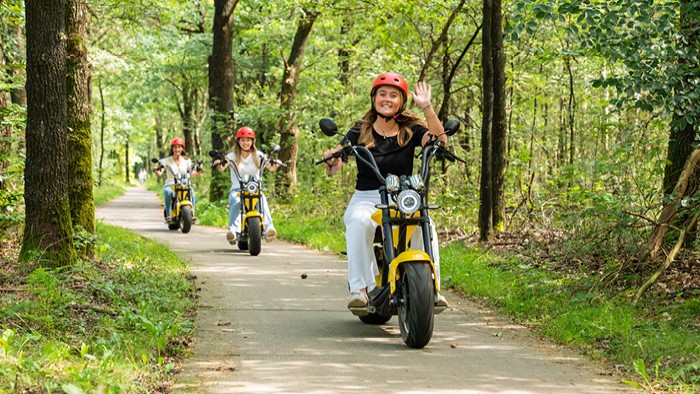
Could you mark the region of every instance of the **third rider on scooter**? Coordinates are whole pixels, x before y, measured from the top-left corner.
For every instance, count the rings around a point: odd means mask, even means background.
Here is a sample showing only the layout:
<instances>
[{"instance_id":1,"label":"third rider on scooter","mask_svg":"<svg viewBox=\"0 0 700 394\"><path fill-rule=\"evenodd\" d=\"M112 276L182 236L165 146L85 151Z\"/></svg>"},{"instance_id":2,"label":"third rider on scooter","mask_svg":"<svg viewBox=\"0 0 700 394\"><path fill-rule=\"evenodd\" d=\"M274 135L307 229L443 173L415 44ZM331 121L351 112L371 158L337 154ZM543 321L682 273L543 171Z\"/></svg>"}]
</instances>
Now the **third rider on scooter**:
<instances>
[{"instance_id":1,"label":"third rider on scooter","mask_svg":"<svg viewBox=\"0 0 700 394\"><path fill-rule=\"evenodd\" d=\"M263 161L264 155L255 148L255 132L249 127L244 126L239 129L235 136L236 142L231 151L225 156L231 161L235 163L241 177L248 176L256 176L260 171L260 166ZM240 200L239 194L241 181L235 171L231 168L230 173L232 185L228 198L230 206L227 237L228 242L233 245L237 243L237 236L241 231ZM264 234L266 241L271 242L275 237L276 233L268 205L267 198L263 195L261 201L263 211L265 234ZM229 167L228 160L223 163L219 160L215 160L214 163L219 171L222 171ZM266 169L274 171L280 166L279 162L272 161L267 164Z\"/></svg>"},{"instance_id":2,"label":"third rider on scooter","mask_svg":"<svg viewBox=\"0 0 700 394\"><path fill-rule=\"evenodd\" d=\"M423 113L428 123L418 117L417 113L406 109L408 94L408 84L401 75L393 73L383 73L375 79L370 93L371 107L346 135L351 144L365 146L373 155L383 176L389 173L397 175L411 175L416 148L425 146L432 136L439 135L438 139L446 143L447 135L443 133L444 129L431 105L431 87L424 82L418 82L411 94L414 102ZM369 302L367 293L375 287L375 276L378 272L375 256L372 248L376 225L370 216L378 209L374 206L381 203L379 191L381 184L370 167L358 160L356 165L358 170L355 191L344 214L346 244L348 263L348 279L350 294L348 307L365 307ZM436 280L439 280L439 257L435 225L431 222L431 242L435 257ZM331 158L325 164L327 173L331 175L339 171L344 163L338 158ZM418 228L412 241L422 246L421 232ZM447 302L442 295L437 295L436 305L447 307ZM329 158L336 152L341 150L342 146L324 152L324 158Z\"/></svg>"}]
</instances>

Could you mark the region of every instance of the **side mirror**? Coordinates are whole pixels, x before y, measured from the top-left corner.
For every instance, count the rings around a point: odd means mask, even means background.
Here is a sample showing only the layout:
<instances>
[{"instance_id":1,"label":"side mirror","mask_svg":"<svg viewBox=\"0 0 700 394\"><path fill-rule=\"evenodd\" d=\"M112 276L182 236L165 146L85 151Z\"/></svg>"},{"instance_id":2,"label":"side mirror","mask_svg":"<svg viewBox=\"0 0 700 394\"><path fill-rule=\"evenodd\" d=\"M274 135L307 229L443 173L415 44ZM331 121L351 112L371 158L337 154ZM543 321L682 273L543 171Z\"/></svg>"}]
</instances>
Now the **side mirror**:
<instances>
[{"instance_id":1,"label":"side mirror","mask_svg":"<svg viewBox=\"0 0 700 394\"><path fill-rule=\"evenodd\" d=\"M199 159L197 161L198 166L199 164L200 166L203 162L203 160Z\"/></svg>"},{"instance_id":2,"label":"side mirror","mask_svg":"<svg viewBox=\"0 0 700 394\"><path fill-rule=\"evenodd\" d=\"M281 149L280 145L274 145L271 150L270 153L271 154L273 154L279 152Z\"/></svg>"},{"instance_id":3,"label":"side mirror","mask_svg":"<svg viewBox=\"0 0 700 394\"><path fill-rule=\"evenodd\" d=\"M445 123L444 127L445 133L449 136L451 136L458 132L460 128L460 123L459 121L454 119L450 119Z\"/></svg>"},{"instance_id":4,"label":"side mirror","mask_svg":"<svg viewBox=\"0 0 700 394\"><path fill-rule=\"evenodd\" d=\"M160 161L156 158L151 158L151 162L155 164L159 162Z\"/></svg>"},{"instance_id":5,"label":"side mirror","mask_svg":"<svg viewBox=\"0 0 700 394\"><path fill-rule=\"evenodd\" d=\"M330 137L335 135L338 134L337 127L337 126L333 120L329 118L322 118L319 122L319 124L320 128L325 135Z\"/></svg>"},{"instance_id":6,"label":"side mirror","mask_svg":"<svg viewBox=\"0 0 700 394\"><path fill-rule=\"evenodd\" d=\"M218 158L219 156L219 152L216 150L212 150L208 152L208 155L213 158Z\"/></svg>"}]
</instances>

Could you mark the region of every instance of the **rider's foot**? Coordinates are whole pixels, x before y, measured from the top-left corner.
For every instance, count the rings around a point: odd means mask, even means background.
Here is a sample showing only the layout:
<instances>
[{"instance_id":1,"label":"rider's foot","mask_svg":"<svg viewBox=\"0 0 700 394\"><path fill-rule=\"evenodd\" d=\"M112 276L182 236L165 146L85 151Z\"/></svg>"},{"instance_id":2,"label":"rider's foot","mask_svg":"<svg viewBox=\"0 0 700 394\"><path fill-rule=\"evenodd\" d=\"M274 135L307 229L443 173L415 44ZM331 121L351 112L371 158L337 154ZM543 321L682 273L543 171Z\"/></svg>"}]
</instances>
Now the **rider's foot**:
<instances>
[{"instance_id":1,"label":"rider's foot","mask_svg":"<svg viewBox=\"0 0 700 394\"><path fill-rule=\"evenodd\" d=\"M233 232L229 231L228 231L226 235L226 237L229 243L230 244L232 245L236 243L237 239L236 235Z\"/></svg>"},{"instance_id":2,"label":"rider's foot","mask_svg":"<svg viewBox=\"0 0 700 394\"><path fill-rule=\"evenodd\" d=\"M272 242L275 238L276 234L276 230L274 228L270 228L267 232L266 230L265 236L266 242Z\"/></svg>"},{"instance_id":3,"label":"rider's foot","mask_svg":"<svg viewBox=\"0 0 700 394\"><path fill-rule=\"evenodd\" d=\"M350 293L350 298L348 304L348 308L353 308L366 307L369 301L367 296L365 292L359 291L354 291Z\"/></svg>"},{"instance_id":4,"label":"rider's foot","mask_svg":"<svg viewBox=\"0 0 700 394\"><path fill-rule=\"evenodd\" d=\"M446 299L443 295L439 294L438 293L436 297L435 308L435 312L437 315L449 307L448 303Z\"/></svg>"}]
</instances>

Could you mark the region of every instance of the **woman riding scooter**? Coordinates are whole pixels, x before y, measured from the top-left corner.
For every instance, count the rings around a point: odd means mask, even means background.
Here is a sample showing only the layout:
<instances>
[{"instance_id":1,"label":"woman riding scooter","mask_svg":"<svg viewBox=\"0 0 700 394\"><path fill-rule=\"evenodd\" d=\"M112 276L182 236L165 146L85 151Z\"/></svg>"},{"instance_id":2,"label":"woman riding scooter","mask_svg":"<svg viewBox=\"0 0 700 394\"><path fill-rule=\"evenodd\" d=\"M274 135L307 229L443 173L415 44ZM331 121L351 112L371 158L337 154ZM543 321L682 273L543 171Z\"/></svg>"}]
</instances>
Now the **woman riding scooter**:
<instances>
[{"instance_id":1,"label":"woman riding scooter","mask_svg":"<svg viewBox=\"0 0 700 394\"><path fill-rule=\"evenodd\" d=\"M228 242L233 245L237 243L237 236L241 231L240 200L239 196L241 181L239 177L253 177L260 173L260 165L264 162L265 155L257 150L255 146L255 133L250 127L244 126L239 129L235 136L236 142L231 151L226 155L227 161L215 160L214 164L219 171L223 171L230 166L228 162L234 162L239 172L230 167L231 186L228 199L230 204L227 238ZM263 195L261 201L263 212L265 232L264 236L267 242L274 240L276 234L266 197ZM270 161L265 168L273 172L281 166L278 161Z\"/></svg>"},{"instance_id":2,"label":"woman riding scooter","mask_svg":"<svg viewBox=\"0 0 700 394\"><path fill-rule=\"evenodd\" d=\"M159 160L160 166L154 169L154 173L159 177L165 172L167 178L164 184L163 191L164 203L165 207L164 212L164 220L169 223L171 219L171 204L168 203L173 199L174 195L173 185L175 184L175 176L187 174L191 170L191 177L199 176L203 171L198 166L194 166L193 162L188 158L185 151L185 140L179 137L174 137L171 142L170 152L168 156ZM195 205L195 200L194 191L192 191L190 196L193 208Z\"/></svg>"},{"instance_id":3,"label":"woman riding scooter","mask_svg":"<svg viewBox=\"0 0 700 394\"><path fill-rule=\"evenodd\" d=\"M411 110L407 110L408 86L404 78L397 73L385 73L378 76L373 83L370 94L371 107L346 135L352 145L361 145L370 150L383 177L390 173L397 175L410 175L413 168L413 160L416 148L425 146L432 138L447 143L447 135L443 133L444 129L431 105L431 87L424 82L418 82L412 95L414 102L424 114L427 123ZM375 286L375 280L378 270L372 245L377 224L371 219L380 201L379 189L381 185L374 172L367 164L357 161L357 177L355 191L345 212L344 217L348 264L348 281L350 293L348 309L366 307L370 303L367 295ZM340 145L324 153L326 172L331 175L339 171L343 165L343 161L333 155L344 148ZM436 278L439 282L439 259L437 239L433 224L431 222L431 242L435 257ZM447 302L443 296L438 294L435 305L442 308L447 306ZM416 231L416 241L422 245L421 231Z\"/></svg>"}]
</instances>

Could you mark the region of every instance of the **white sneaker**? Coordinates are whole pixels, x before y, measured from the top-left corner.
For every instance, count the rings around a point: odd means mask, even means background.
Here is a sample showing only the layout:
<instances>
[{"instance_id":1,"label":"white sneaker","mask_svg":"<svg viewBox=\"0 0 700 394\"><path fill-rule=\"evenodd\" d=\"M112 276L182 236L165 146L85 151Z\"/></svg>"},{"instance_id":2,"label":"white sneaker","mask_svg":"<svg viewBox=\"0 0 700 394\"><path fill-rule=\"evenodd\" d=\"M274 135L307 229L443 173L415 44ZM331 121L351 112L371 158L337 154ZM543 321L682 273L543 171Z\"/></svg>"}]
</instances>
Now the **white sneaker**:
<instances>
[{"instance_id":1,"label":"white sneaker","mask_svg":"<svg viewBox=\"0 0 700 394\"><path fill-rule=\"evenodd\" d=\"M368 304L368 298L365 292L359 291L354 291L350 293L350 298L348 304L348 308L355 308L366 307Z\"/></svg>"},{"instance_id":2,"label":"white sneaker","mask_svg":"<svg viewBox=\"0 0 700 394\"><path fill-rule=\"evenodd\" d=\"M447 301L445 297L441 294L437 294L435 303L434 308L434 312L435 314L439 314L446 310L449 306Z\"/></svg>"},{"instance_id":3,"label":"white sneaker","mask_svg":"<svg viewBox=\"0 0 700 394\"><path fill-rule=\"evenodd\" d=\"M265 236L266 242L270 242L274 241L276 235L276 231L274 228L270 228L270 229L266 231Z\"/></svg>"},{"instance_id":4,"label":"white sneaker","mask_svg":"<svg viewBox=\"0 0 700 394\"><path fill-rule=\"evenodd\" d=\"M229 244L233 245L236 244L237 240L237 238L235 234L233 232L229 231L228 231L226 235L227 241L228 239Z\"/></svg>"}]
</instances>

